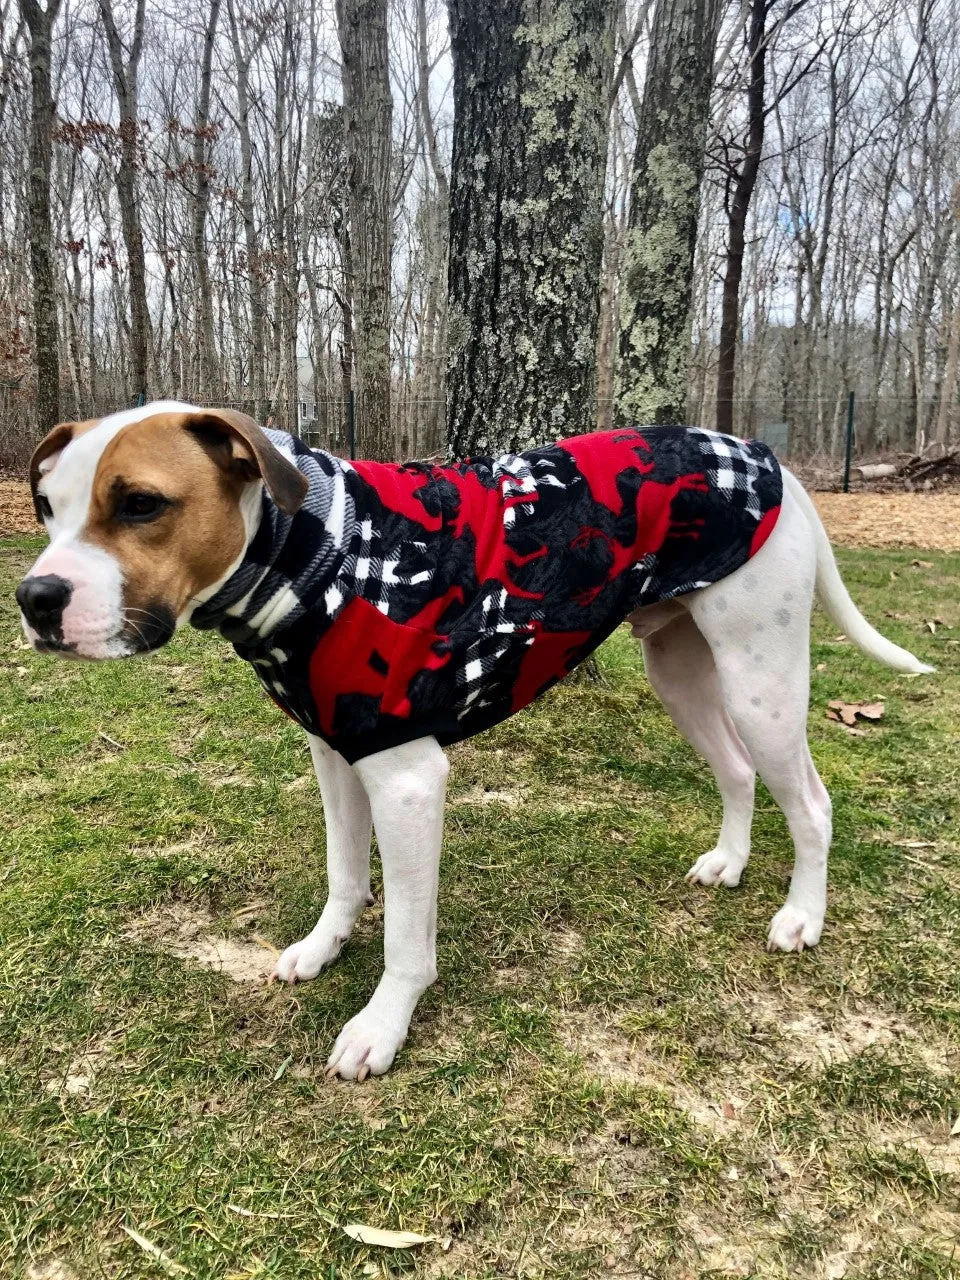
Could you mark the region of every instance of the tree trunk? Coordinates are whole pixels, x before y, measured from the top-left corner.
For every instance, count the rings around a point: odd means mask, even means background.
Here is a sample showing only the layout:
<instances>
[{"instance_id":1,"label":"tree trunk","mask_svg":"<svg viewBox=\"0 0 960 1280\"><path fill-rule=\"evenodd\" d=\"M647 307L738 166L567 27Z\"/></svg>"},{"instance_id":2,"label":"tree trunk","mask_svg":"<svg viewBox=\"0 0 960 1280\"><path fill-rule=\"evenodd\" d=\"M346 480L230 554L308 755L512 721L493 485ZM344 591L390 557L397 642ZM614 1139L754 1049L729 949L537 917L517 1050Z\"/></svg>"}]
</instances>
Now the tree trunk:
<instances>
[{"instance_id":1,"label":"tree trunk","mask_svg":"<svg viewBox=\"0 0 960 1280\"><path fill-rule=\"evenodd\" d=\"M392 98L388 67L387 0L337 0L336 9L342 57L342 72L351 248L355 273L353 290L358 454L375 459L392 459L395 454L390 412L390 327L392 220L391 160Z\"/></svg>"},{"instance_id":2,"label":"tree trunk","mask_svg":"<svg viewBox=\"0 0 960 1280\"><path fill-rule=\"evenodd\" d=\"M106 35L119 111L120 162L117 170L116 181L123 236L127 254L131 313L130 350L132 393L136 403L144 403L151 395L152 328L147 299L145 256L136 177L140 165L138 111L138 74L143 45L145 18L145 0L137 0L133 37L129 53L125 49L114 19L112 0L97 0Z\"/></svg>"},{"instance_id":3,"label":"tree trunk","mask_svg":"<svg viewBox=\"0 0 960 1280\"><path fill-rule=\"evenodd\" d=\"M637 135L622 294L620 352L617 383L618 413L622 419L644 422L680 423L685 420L690 347L693 262L716 43L722 5L719 0L658 0Z\"/></svg>"},{"instance_id":4,"label":"tree trunk","mask_svg":"<svg viewBox=\"0 0 960 1280\"><path fill-rule=\"evenodd\" d=\"M200 400L208 399L219 391L220 377L218 355L215 340L211 284L206 245L206 224L210 207L211 149L210 109L213 48L222 0L211 0L205 34L198 105L194 131L192 160L195 187L191 207L191 238L197 294L199 321L197 363Z\"/></svg>"},{"instance_id":5,"label":"tree trunk","mask_svg":"<svg viewBox=\"0 0 960 1280\"><path fill-rule=\"evenodd\" d=\"M718 357L716 429L732 435L734 429L733 412L737 350L740 326L739 300L744 256L746 220L760 165L764 140L765 112L764 108L767 46L766 23L770 0L752 0L747 40L748 71L747 104L748 118L746 143L728 212L728 240L722 294L722 311Z\"/></svg>"},{"instance_id":6,"label":"tree trunk","mask_svg":"<svg viewBox=\"0 0 960 1280\"><path fill-rule=\"evenodd\" d=\"M593 426L603 222L602 202L615 2L602 0L449 0L454 76L454 134L450 205L448 446L456 456L522 449Z\"/></svg>"},{"instance_id":7,"label":"tree trunk","mask_svg":"<svg viewBox=\"0 0 960 1280\"><path fill-rule=\"evenodd\" d=\"M39 436L46 435L60 419L60 378L56 297L53 260L50 197L53 122L55 113L51 83L51 37L61 0L48 0L46 9L42 9L37 0L20 0L20 10L30 32L31 107L29 156L30 166L27 211L28 234L33 287L33 315L37 386L35 425Z\"/></svg>"},{"instance_id":8,"label":"tree trunk","mask_svg":"<svg viewBox=\"0 0 960 1280\"><path fill-rule=\"evenodd\" d=\"M250 126L250 95L249 76L250 64L264 34L255 35L252 50L245 51L241 42L240 27L232 0L228 0L228 11L235 62L238 116L236 121L239 135L241 163L240 207L243 224L250 311L249 385L254 417L261 422L265 421L269 410L266 388L266 312L260 260L260 236L256 225L253 180L253 150Z\"/></svg>"}]
</instances>

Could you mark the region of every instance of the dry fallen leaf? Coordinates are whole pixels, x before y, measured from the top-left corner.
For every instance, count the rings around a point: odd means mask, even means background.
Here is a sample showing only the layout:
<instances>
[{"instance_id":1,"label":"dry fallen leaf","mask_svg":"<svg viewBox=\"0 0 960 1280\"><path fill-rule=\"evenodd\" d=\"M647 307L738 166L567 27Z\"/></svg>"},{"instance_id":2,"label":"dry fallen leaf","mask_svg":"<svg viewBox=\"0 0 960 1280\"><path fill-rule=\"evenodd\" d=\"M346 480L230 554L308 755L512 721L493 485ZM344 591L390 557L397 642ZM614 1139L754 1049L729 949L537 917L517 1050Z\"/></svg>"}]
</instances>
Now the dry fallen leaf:
<instances>
[{"instance_id":1,"label":"dry fallen leaf","mask_svg":"<svg viewBox=\"0 0 960 1280\"><path fill-rule=\"evenodd\" d=\"M910 562L911 567L928 569L934 567L933 563L919 559L915 559Z\"/></svg>"},{"instance_id":2,"label":"dry fallen leaf","mask_svg":"<svg viewBox=\"0 0 960 1280\"><path fill-rule=\"evenodd\" d=\"M384 1248L405 1249L432 1242L443 1243L438 1236L422 1235L414 1232L386 1230L360 1223L350 1223L343 1226L342 1230L351 1238L361 1243Z\"/></svg>"},{"instance_id":3,"label":"dry fallen leaf","mask_svg":"<svg viewBox=\"0 0 960 1280\"><path fill-rule=\"evenodd\" d=\"M162 1268L172 1274L188 1274L188 1268L177 1262L156 1245L138 1232L131 1228L121 1224L121 1228L142 1250L155 1259Z\"/></svg>"},{"instance_id":4,"label":"dry fallen leaf","mask_svg":"<svg viewBox=\"0 0 960 1280\"><path fill-rule=\"evenodd\" d=\"M857 736L863 735L863 730L855 730L858 718L874 722L880 720L886 711L883 702L877 702L866 704L861 702L853 703L848 703L841 700L831 700L825 713L827 718L840 723L851 733L855 732Z\"/></svg>"},{"instance_id":5,"label":"dry fallen leaf","mask_svg":"<svg viewBox=\"0 0 960 1280\"><path fill-rule=\"evenodd\" d=\"M722 1113L724 1118L732 1120L736 1118L736 1111L731 1101L725 1100L722 1105Z\"/></svg>"}]
</instances>

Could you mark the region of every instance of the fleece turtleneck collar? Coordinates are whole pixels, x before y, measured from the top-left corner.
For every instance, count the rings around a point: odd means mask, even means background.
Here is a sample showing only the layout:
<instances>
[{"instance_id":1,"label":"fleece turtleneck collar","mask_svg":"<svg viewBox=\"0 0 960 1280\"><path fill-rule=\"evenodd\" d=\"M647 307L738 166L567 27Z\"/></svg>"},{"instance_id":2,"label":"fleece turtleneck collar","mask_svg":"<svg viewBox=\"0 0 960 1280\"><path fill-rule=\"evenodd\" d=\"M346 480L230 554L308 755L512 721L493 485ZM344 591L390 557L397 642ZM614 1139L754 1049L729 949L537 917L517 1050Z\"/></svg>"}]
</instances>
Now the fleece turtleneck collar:
<instances>
[{"instance_id":1,"label":"fleece turtleneck collar","mask_svg":"<svg viewBox=\"0 0 960 1280\"><path fill-rule=\"evenodd\" d=\"M219 629L243 656L252 656L281 629L295 624L331 585L349 547L355 521L355 509L346 478L348 465L332 455L308 449L302 442L284 432L266 431L273 444L306 476L310 484L303 504L293 517L283 513L264 490L260 522L241 563L212 597L195 609L189 621L200 629Z\"/></svg>"}]
</instances>

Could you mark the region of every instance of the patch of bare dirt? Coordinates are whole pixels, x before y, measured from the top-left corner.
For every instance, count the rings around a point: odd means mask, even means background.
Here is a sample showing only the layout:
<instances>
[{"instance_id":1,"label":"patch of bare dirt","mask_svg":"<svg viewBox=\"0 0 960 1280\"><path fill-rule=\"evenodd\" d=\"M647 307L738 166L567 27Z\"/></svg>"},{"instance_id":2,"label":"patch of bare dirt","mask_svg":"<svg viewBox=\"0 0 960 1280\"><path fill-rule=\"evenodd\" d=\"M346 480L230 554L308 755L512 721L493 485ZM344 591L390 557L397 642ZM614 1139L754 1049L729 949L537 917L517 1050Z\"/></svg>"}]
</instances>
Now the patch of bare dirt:
<instances>
[{"instance_id":1,"label":"patch of bare dirt","mask_svg":"<svg viewBox=\"0 0 960 1280\"><path fill-rule=\"evenodd\" d=\"M960 551L960 493L895 493L891 494L857 493L848 494L816 492L811 494L832 542L841 545L886 548L908 546L944 551Z\"/></svg>"},{"instance_id":2,"label":"patch of bare dirt","mask_svg":"<svg viewBox=\"0 0 960 1280\"><path fill-rule=\"evenodd\" d=\"M449 798L448 803L453 806L478 806L499 805L511 808L519 807L523 800L523 792L519 790L501 790L487 789L481 786L477 786L469 790Z\"/></svg>"},{"instance_id":3,"label":"patch of bare dirt","mask_svg":"<svg viewBox=\"0 0 960 1280\"><path fill-rule=\"evenodd\" d=\"M855 1006L820 1008L801 1007L793 1002L788 992L757 991L738 1001L738 1007L752 1024L776 1038L778 1055L789 1062L815 1068L850 1059L870 1049L881 1051L893 1050L919 1060L935 1074L949 1074L960 1062L960 1048L945 1040L934 1039L928 1031L912 1025L896 1014L862 1002Z\"/></svg>"},{"instance_id":4,"label":"patch of bare dirt","mask_svg":"<svg viewBox=\"0 0 960 1280\"><path fill-rule=\"evenodd\" d=\"M25 1275L25 1280L78 1280L77 1273L66 1263L60 1259L52 1258L33 1263L28 1266Z\"/></svg>"},{"instance_id":5,"label":"patch of bare dirt","mask_svg":"<svg viewBox=\"0 0 960 1280\"><path fill-rule=\"evenodd\" d=\"M28 485L18 481L0 478L0 536L23 533L35 533L39 530Z\"/></svg>"},{"instance_id":6,"label":"patch of bare dirt","mask_svg":"<svg viewBox=\"0 0 960 1280\"><path fill-rule=\"evenodd\" d=\"M171 955L203 968L213 969L240 983L261 983L269 977L276 961L276 951L256 938L226 937L216 932L208 912L193 905L178 903L161 907L131 923L126 930L126 936L134 940L148 943Z\"/></svg>"},{"instance_id":7,"label":"patch of bare dirt","mask_svg":"<svg viewBox=\"0 0 960 1280\"><path fill-rule=\"evenodd\" d=\"M697 1126L717 1135L729 1134L737 1129L741 1112L746 1104L746 1098L720 1086L715 1097L704 1095L678 1081L665 1065L628 1038L620 1029L605 1023L598 1012L564 1011L558 1024L558 1036L567 1048L581 1057L588 1072L603 1080L613 1083L628 1084L660 1091Z\"/></svg>"}]
</instances>

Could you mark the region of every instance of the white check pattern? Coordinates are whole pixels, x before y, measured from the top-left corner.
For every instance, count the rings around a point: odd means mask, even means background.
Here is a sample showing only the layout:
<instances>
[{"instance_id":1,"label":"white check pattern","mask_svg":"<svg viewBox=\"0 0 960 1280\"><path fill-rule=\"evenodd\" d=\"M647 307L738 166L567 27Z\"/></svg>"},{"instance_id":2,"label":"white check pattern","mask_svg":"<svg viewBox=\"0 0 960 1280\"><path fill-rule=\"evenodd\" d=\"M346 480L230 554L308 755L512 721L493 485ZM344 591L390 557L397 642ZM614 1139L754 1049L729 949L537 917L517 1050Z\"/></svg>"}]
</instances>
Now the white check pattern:
<instances>
[{"instance_id":1,"label":"white check pattern","mask_svg":"<svg viewBox=\"0 0 960 1280\"><path fill-rule=\"evenodd\" d=\"M691 428L690 432L698 441L701 454L712 485L758 522L762 515L761 501L756 491L756 482L762 470L773 472L774 464L769 455L756 456L748 443L721 433Z\"/></svg>"},{"instance_id":2,"label":"white check pattern","mask_svg":"<svg viewBox=\"0 0 960 1280\"><path fill-rule=\"evenodd\" d=\"M336 580L325 593L324 602L329 618L335 618L345 603L353 596L359 596L375 606L383 614L389 617L391 596L396 599L394 588L399 585L416 585L430 580L431 570L427 563L427 545L423 542L409 542L391 548L385 556L382 551L382 534L369 517L358 522L344 564ZM412 551L416 553L414 559L425 566L415 571L400 571L399 567L403 558L409 563Z\"/></svg>"},{"instance_id":3,"label":"white check pattern","mask_svg":"<svg viewBox=\"0 0 960 1280\"><path fill-rule=\"evenodd\" d=\"M484 595L481 607L482 616L481 633L464 651L462 663L456 668L456 681L459 694L458 718L463 718L472 707L488 705L492 699L488 696L478 702L481 694L492 695L495 691L489 679L498 662L518 640L525 647L533 643L533 632L508 620L505 610L508 597L505 588L495 588Z\"/></svg>"}]
</instances>

